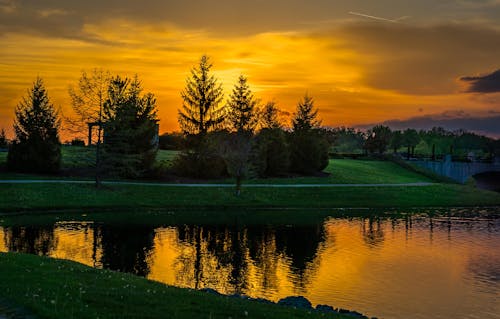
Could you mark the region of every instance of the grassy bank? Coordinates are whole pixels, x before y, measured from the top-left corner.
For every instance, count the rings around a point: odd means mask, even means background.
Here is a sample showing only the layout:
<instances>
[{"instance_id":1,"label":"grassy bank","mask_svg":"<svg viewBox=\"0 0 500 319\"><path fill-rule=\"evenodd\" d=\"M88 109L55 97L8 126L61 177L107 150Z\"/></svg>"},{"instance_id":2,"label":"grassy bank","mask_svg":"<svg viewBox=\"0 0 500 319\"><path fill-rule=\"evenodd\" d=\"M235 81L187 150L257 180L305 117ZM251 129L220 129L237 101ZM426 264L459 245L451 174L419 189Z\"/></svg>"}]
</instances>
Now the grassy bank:
<instances>
[{"instance_id":1,"label":"grassy bank","mask_svg":"<svg viewBox=\"0 0 500 319\"><path fill-rule=\"evenodd\" d=\"M10 253L0 253L0 297L21 314L31 313L40 318L214 318L353 318L334 314L325 314L244 300L237 298L229 298L192 290L173 287L128 274L96 269L73 262L29 255Z\"/></svg>"},{"instance_id":2,"label":"grassy bank","mask_svg":"<svg viewBox=\"0 0 500 319\"><path fill-rule=\"evenodd\" d=\"M350 207L397 207L476 206L489 206L500 205L500 194L495 192L479 190L471 187L452 184L439 184L421 187L352 187L328 188L244 188L240 197L236 197L232 188L176 187L165 187L134 185L120 185L106 186L97 191L92 185L70 184L0 184L0 193L2 197L0 204L0 211L6 213L27 210L80 209L103 208L165 208L216 209L221 210L235 208L327 208Z\"/></svg>"}]
</instances>

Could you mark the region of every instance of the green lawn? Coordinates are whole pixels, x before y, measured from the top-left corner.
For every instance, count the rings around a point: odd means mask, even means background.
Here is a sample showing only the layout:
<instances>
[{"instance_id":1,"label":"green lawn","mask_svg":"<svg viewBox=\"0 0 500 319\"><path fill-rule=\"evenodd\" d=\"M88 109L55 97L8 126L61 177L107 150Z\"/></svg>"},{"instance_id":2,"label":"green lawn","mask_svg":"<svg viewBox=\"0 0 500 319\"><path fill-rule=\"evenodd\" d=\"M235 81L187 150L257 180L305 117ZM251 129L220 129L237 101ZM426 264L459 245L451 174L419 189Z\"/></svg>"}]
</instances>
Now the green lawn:
<instances>
[{"instance_id":1,"label":"green lawn","mask_svg":"<svg viewBox=\"0 0 500 319\"><path fill-rule=\"evenodd\" d=\"M0 211L7 212L26 210L78 209L101 208L136 208L191 208L196 209L269 208L327 208L350 207L411 207L460 206L483 206L500 205L500 193L480 190L467 186L451 184L439 184L421 187L351 187L329 188L244 188L240 197L235 197L233 188L179 187L167 187L132 185L113 185L97 190L91 185L71 184L0 184L0 193L2 197L0 204Z\"/></svg>"},{"instance_id":2,"label":"green lawn","mask_svg":"<svg viewBox=\"0 0 500 319\"><path fill-rule=\"evenodd\" d=\"M39 318L59 318L63 319L80 318L230 318L353 318L334 314L326 314L245 300L238 298L230 298L187 289L173 287L128 274L91 268L75 262L15 253L0 253L0 310L2 305L17 311L19 317L32 314Z\"/></svg>"},{"instance_id":3,"label":"green lawn","mask_svg":"<svg viewBox=\"0 0 500 319\"><path fill-rule=\"evenodd\" d=\"M304 177L259 179L249 180L248 183L288 184L363 184L394 183L433 182L429 178L414 172L407 170L396 164L388 161L364 160L340 159L330 159L328 167L323 171L331 175L324 177Z\"/></svg>"},{"instance_id":4,"label":"green lawn","mask_svg":"<svg viewBox=\"0 0 500 319\"><path fill-rule=\"evenodd\" d=\"M95 167L95 147L71 146L63 145L61 149L62 159L62 168L65 169L76 168ZM178 153L178 151L163 150L159 150L157 156L157 162L163 162L169 164ZM0 165L5 164L7 159L7 152L0 152Z\"/></svg>"}]
</instances>

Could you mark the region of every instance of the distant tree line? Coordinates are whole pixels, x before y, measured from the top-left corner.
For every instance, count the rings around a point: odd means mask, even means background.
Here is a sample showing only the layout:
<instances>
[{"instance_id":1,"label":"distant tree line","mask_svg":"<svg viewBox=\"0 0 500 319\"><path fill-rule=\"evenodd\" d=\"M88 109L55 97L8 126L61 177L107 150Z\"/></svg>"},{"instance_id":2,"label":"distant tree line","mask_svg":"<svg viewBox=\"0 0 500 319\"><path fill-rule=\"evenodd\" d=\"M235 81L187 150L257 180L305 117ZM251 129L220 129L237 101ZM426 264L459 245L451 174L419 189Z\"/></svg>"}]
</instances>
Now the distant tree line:
<instances>
[{"instance_id":1,"label":"distant tree line","mask_svg":"<svg viewBox=\"0 0 500 319\"><path fill-rule=\"evenodd\" d=\"M500 140L481 135L463 130L451 131L446 130L440 127L435 127L429 130L422 130L418 131L410 128L405 130L391 130L388 126L378 125L365 132L351 128L342 127L338 128L324 128L329 141L331 145L331 153L348 155L349 154L381 154L390 153L403 155L407 158L420 157L424 156L434 160L441 158L445 155L451 155L456 159L466 159L469 152L473 152L475 156L485 159L491 159L495 156L500 156Z\"/></svg>"}]
</instances>

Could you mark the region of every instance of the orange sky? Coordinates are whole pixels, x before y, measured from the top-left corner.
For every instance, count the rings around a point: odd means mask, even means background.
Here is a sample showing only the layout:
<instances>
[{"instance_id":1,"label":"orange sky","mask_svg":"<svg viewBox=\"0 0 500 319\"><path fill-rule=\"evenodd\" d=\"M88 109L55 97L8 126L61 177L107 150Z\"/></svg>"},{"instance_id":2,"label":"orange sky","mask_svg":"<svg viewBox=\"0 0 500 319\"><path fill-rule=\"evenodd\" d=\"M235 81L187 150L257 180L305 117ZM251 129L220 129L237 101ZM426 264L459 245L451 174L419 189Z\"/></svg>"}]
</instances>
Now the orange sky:
<instances>
[{"instance_id":1,"label":"orange sky","mask_svg":"<svg viewBox=\"0 0 500 319\"><path fill-rule=\"evenodd\" d=\"M67 116L71 115L68 86L76 83L82 71L97 67L128 76L138 74L146 91L154 93L158 99L161 132L177 130L177 110L181 105L180 93L191 68L196 64L202 54L209 54L214 65L213 70L223 84L226 98L240 74L247 75L252 89L263 102L274 99L282 109L293 112L297 102L306 92L314 98L324 125L355 125L441 114L478 117L499 116L500 94L465 93L466 88L459 77L489 74L499 68L500 45L499 10L499 1L463 1L460 5L438 6L427 0L405 7L393 1L385 0L376 5L362 2L315 0L308 4L295 0L284 3L263 4L259 0L251 6L239 1L211 6L209 1L145 1L141 7L132 2L125 1L118 7L96 1L92 9L59 0L52 0L42 4L35 1L0 0L0 124L10 135L15 107L37 76L43 77L53 103ZM396 23L353 15L353 11L391 19L406 15L411 16Z\"/></svg>"}]
</instances>

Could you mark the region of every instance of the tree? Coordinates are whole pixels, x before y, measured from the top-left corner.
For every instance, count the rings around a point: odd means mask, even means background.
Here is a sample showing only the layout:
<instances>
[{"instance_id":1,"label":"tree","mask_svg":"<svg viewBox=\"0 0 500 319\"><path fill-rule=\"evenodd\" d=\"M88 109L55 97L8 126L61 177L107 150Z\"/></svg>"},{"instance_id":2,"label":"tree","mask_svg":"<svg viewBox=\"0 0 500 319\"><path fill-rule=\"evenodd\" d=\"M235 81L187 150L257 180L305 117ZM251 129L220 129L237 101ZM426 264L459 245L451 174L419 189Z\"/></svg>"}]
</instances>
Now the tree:
<instances>
[{"instance_id":1,"label":"tree","mask_svg":"<svg viewBox=\"0 0 500 319\"><path fill-rule=\"evenodd\" d=\"M368 132L368 136L365 142L365 149L371 153L376 153L382 154L386 151L389 144L391 140L391 131L389 127L380 125L377 125Z\"/></svg>"},{"instance_id":2,"label":"tree","mask_svg":"<svg viewBox=\"0 0 500 319\"><path fill-rule=\"evenodd\" d=\"M108 90L111 77L110 72L95 68L89 73L83 71L76 87L70 86L69 93L72 103L72 107L77 117L76 121L70 120L71 124L81 131L87 129L87 124L93 125L97 125L97 138L95 152L95 177L96 187L100 186L101 164L101 151L103 120L103 107L104 103L108 98ZM89 145L92 141L92 137L89 133Z\"/></svg>"},{"instance_id":3,"label":"tree","mask_svg":"<svg viewBox=\"0 0 500 319\"><path fill-rule=\"evenodd\" d=\"M4 149L8 148L8 139L7 141L5 130L2 128L0 132L0 149Z\"/></svg>"},{"instance_id":4,"label":"tree","mask_svg":"<svg viewBox=\"0 0 500 319\"><path fill-rule=\"evenodd\" d=\"M227 119L230 130L238 132L253 132L254 129L257 123L257 117L255 113L255 108L257 104L257 101L251 91L247 82L247 78L242 75L239 76L238 82L234 87L233 91L227 104Z\"/></svg>"},{"instance_id":5,"label":"tree","mask_svg":"<svg viewBox=\"0 0 500 319\"><path fill-rule=\"evenodd\" d=\"M111 79L108 90L108 99L104 104L105 151L105 163L109 171L125 177L137 177L152 169L158 149L158 138L156 106L156 100L153 94L149 93L143 95L141 84L137 76L132 80L118 76Z\"/></svg>"},{"instance_id":6,"label":"tree","mask_svg":"<svg viewBox=\"0 0 500 319\"><path fill-rule=\"evenodd\" d=\"M280 127L276 127L272 128L262 128L255 137L254 147L252 153L252 163L256 172L260 177L283 176L288 173L290 166L290 153L286 134Z\"/></svg>"},{"instance_id":7,"label":"tree","mask_svg":"<svg viewBox=\"0 0 500 319\"><path fill-rule=\"evenodd\" d=\"M182 110L178 110L178 119L182 132L187 135L202 135L220 126L224 120L224 109L220 104L223 99L222 87L214 76L210 74L211 63L205 54L200 60L199 65L191 70L191 77L186 80L186 88L180 93L183 100Z\"/></svg>"},{"instance_id":8,"label":"tree","mask_svg":"<svg viewBox=\"0 0 500 319\"><path fill-rule=\"evenodd\" d=\"M276 106L275 102L270 101L259 112L259 125L261 129L255 137L255 141L252 153L252 164L257 174L262 177L277 176L282 176L288 173L290 165L290 153L286 134L283 130L279 118L279 114L282 113Z\"/></svg>"},{"instance_id":9,"label":"tree","mask_svg":"<svg viewBox=\"0 0 500 319\"><path fill-rule=\"evenodd\" d=\"M418 133L415 129L406 129L403 133L403 145L407 147L407 160L408 158L409 160L410 156L414 156L415 147L417 146L420 141L420 137Z\"/></svg>"},{"instance_id":10,"label":"tree","mask_svg":"<svg viewBox=\"0 0 500 319\"><path fill-rule=\"evenodd\" d=\"M250 156L252 147L251 144L251 136L248 134L237 133L230 133L222 140L218 144L220 157L224 160L228 172L230 176L235 178L236 184L235 192L238 197L241 193L241 187L243 179L249 176L250 172Z\"/></svg>"},{"instance_id":11,"label":"tree","mask_svg":"<svg viewBox=\"0 0 500 319\"><path fill-rule=\"evenodd\" d=\"M33 87L18 105L15 111L15 117L14 128L16 136L10 148L7 161L9 169L28 172L47 173L55 172L60 169L61 161L61 147L59 136L60 119L56 110L50 102L48 95L41 78L37 78L34 83Z\"/></svg>"},{"instance_id":12,"label":"tree","mask_svg":"<svg viewBox=\"0 0 500 319\"><path fill-rule=\"evenodd\" d=\"M314 103L313 99L306 94L303 99L299 102L297 106L297 110L292 120L293 131L296 132L301 132L299 131L307 132L313 129L319 128L322 122L316 119L318 110L314 108Z\"/></svg>"},{"instance_id":13,"label":"tree","mask_svg":"<svg viewBox=\"0 0 500 319\"><path fill-rule=\"evenodd\" d=\"M275 101L270 101L265 104L263 108L262 108L257 111L258 121L259 126L261 129L268 128L266 129L283 128L279 118L280 114L283 113L276 105Z\"/></svg>"},{"instance_id":14,"label":"tree","mask_svg":"<svg viewBox=\"0 0 500 319\"><path fill-rule=\"evenodd\" d=\"M393 150L394 153L397 153L397 150L403 146L403 136L402 132L398 130L399 131L393 131L391 139L390 146Z\"/></svg>"},{"instance_id":15,"label":"tree","mask_svg":"<svg viewBox=\"0 0 500 319\"><path fill-rule=\"evenodd\" d=\"M293 171L300 173L311 173L319 171L325 168L328 164L328 150L329 146L327 140L319 129L320 121L316 119L318 110L314 108L314 104L313 99L306 94L303 99L298 103L296 112L292 120L293 131L290 137L290 147L291 167Z\"/></svg>"}]
</instances>

